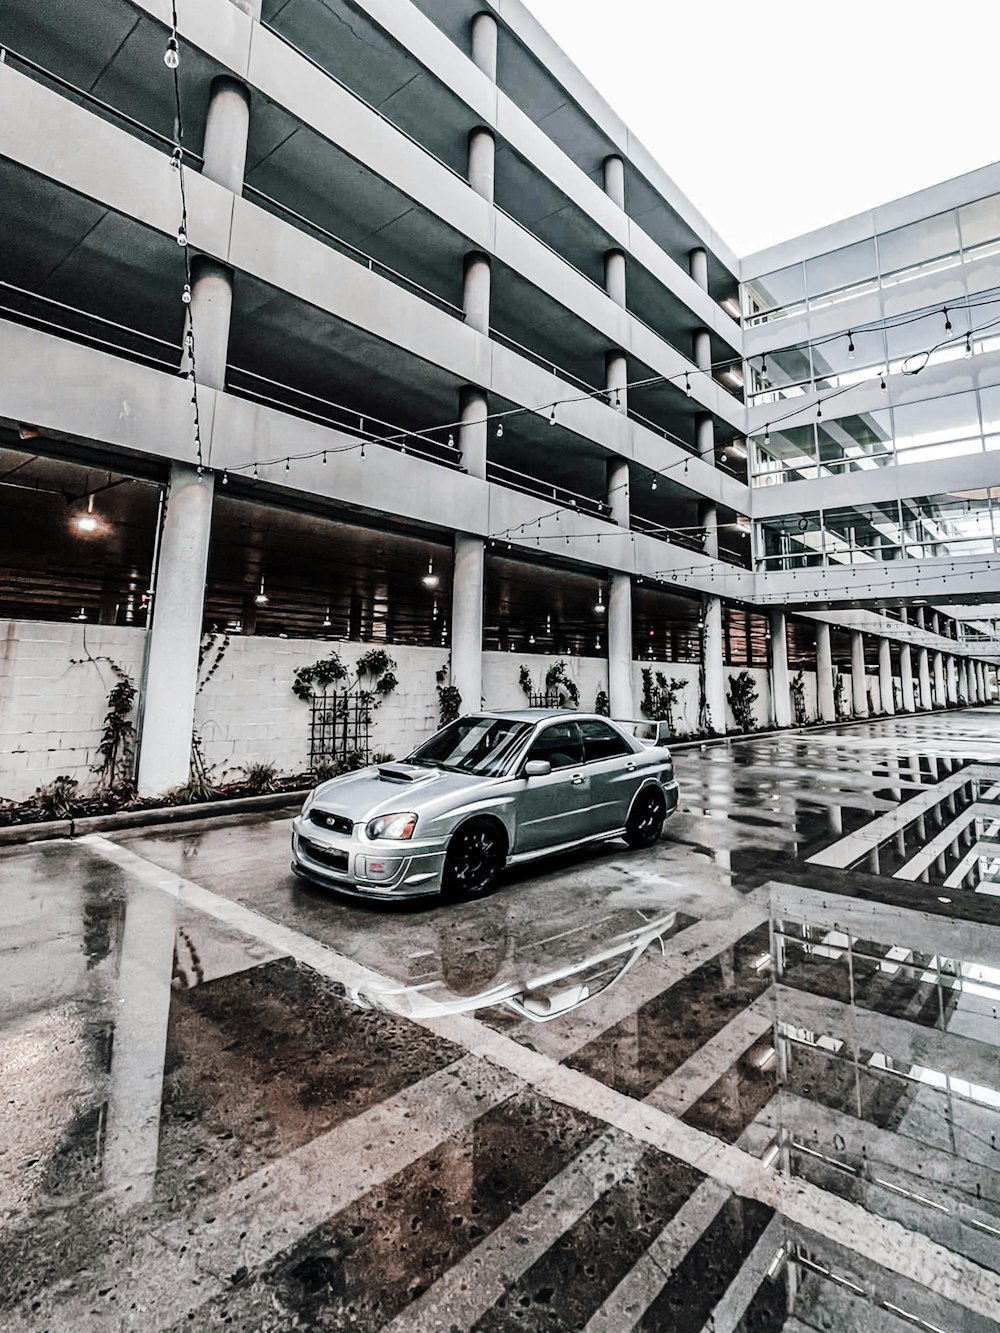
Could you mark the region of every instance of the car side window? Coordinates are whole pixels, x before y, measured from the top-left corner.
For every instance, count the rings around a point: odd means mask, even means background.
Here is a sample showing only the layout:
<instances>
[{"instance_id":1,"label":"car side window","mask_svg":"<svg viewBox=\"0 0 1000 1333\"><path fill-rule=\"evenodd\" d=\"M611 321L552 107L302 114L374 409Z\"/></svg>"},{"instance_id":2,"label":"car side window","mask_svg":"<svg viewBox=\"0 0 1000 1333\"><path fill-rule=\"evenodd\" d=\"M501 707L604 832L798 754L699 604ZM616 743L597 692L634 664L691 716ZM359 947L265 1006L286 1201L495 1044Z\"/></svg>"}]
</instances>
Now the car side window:
<instances>
[{"instance_id":1,"label":"car side window","mask_svg":"<svg viewBox=\"0 0 1000 1333\"><path fill-rule=\"evenodd\" d=\"M589 762L632 754L632 749L621 735L613 728L602 722L592 720L579 723L584 746L585 760Z\"/></svg>"},{"instance_id":2,"label":"car side window","mask_svg":"<svg viewBox=\"0 0 1000 1333\"><path fill-rule=\"evenodd\" d=\"M527 756L527 760L543 760L549 762L553 770L579 765L583 762L583 751L578 726L576 722L554 723L544 729L534 741Z\"/></svg>"}]
</instances>

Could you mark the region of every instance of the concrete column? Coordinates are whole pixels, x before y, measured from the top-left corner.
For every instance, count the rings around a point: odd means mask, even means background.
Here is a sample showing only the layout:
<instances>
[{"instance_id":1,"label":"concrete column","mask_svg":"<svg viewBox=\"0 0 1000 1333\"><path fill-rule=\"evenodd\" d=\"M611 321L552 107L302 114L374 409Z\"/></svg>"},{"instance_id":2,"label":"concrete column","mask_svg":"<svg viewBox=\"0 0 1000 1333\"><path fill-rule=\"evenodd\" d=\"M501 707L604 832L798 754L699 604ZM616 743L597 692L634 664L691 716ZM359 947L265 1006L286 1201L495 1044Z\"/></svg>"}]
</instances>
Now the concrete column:
<instances>
[{"instance_id":1,"label":"concrete column","mask_svg":"<svg viewBox=\"0 0 1000 1333\"><path fill-rule=\"evenodd\" d=\"M224 390L233 297L233 274L229 268L206 256L194 256L191 261L192 299L188 308L190 325L193 329L196 374L198 385ZM183 368L190 371L190 354L184 353Z\"/></svg>"},{"instance_id":2,"label":"concrete column","mask_svg":"<svg viewBox=\"0 0 1000 1333\"><path fill-rule=\"evenodd\" d=\"M920 647L917 651L917 669L921 707L928 710L933 707L929 661L929 653L927 647Z\"/></svg>"},{"instance_id":3,"label":"concrete column","mask_svg":"<svg viewBox=\"0 0 1000 1333\"><path fill-rule=\"evenodd\" d=\"M891 653L891 643L886 637L879 640L879 685L882 711L891 716L895 714L895 708Z\"/></svg>"},{"instance_id":4,"label":"concrete column","mask_svg":"<svg viewBox=\"0 0 1000 1333\"><path fill-rule=\"evenodd\" d=\"M707 254L704 248L698 247L689 251L689 274L695 282L703 291L708 292L709 288Z\"/></svg>"},{"instance_id":5,"label":"concrete column","mask_svg":"<svg viewBox=\"0 0 1000 1333\"><path fill-rule=\"evenodd\" d=\"M968 703L971 701L971 694L967 662L964 658L956 659L957 693L958 697Z\"/></svg>"},{"instance_id":6,"label":"concrete column","mask_svg":"<svg viewBox=\"0 0 1000 1333\"><path fill-rule=\"evenodd\" d=\"M603 183L605 192L620 209L625 210L625 200L624 166L622 158L616 155L605 158L603 166Z\"/></svg>"},{"instance_id":7,"label":"concrete column","mask_svg":"<svg viewBox=\"0 0 1000 1333\"><path fill-rule=\"evenodd\" d=\"M489 335L491 278L489 257L481 252L470 252L465 256L463 294L463 306L466 323L480 333Z\"/></svg>"},{"instance_id":8,"label":"concrete column","mask_svg":"<svg viewBox=\"0 0 1000 1333\"><path fill-rule=\"evenodd\" d=\"M471 28L471 56L474 63L492 82L496 83L498 34L496 19L492 14L484 11L473 16Z\"/></svg>"},{"instance_id":9,"label":"concrete column","mask_svg":"<svg viewBox=\"0 0 1000 1333\"><path fill-rule=\"evenodd\" d=\"M720 598L706 595L703 600L703 626L705 692L708 729L724 736L727 731L723 636L722 602Z\"/></svg>"},{"instance_id":10,"label":"concrete column","mask_svg":"<svg viewBox=\"0 0 1000 1333\"><path fill-rule=\"evenodd\" d=\"M711 363L711 342L708 330L698 329L692 334L692 359L697 367L702 370L709 370Z\"/></svg>"},{"instance_id":11,"label":"concrete column","mask_svg":"<svg viewBox=\"0 0 1000 1333\"><path fill-rule=\"evenodd\" d=\"M786 619L784 611L772 609L769 613L771 640L771 678L772 714L774 725L778 727L787 727L791 725L791 706L789 673L787 652Z\"/></svg>"},{"instance_id":12,"label":"concrete column","mask_svg":"<svg viewBox=\"0 0 1000 1333\"><path fill-rule=\"evenodd\" d=\"M817 622L816 648L817 652L817 682L820 719L824 721L836 721L836 715L830 625L824 622Z\"/></svg>"},{"instance_id":13,"label":"concrete column","mask_svg":"<svg viewBox=\"0 0 1000 1333\"><path fill-rule=\"evenodd\" d=\"M954 655L948 653L945 658L946 700L951 704L956 704L958 697L958 685L956 663Z\"/></svg>"},{"instance_id":14,"label":"concrete column","mask_svg":"<svg viewBox=\"0 0 1000 1333\"><path fill-rule=\"evenodd\" d=\"M242 195L249 130L250 94L247 86L228 75L219 75L212 80L204 136L202 175L234 193Z\"/></svg>"},{"instance_id":15,"label":"concrete column","mask_svg":"<svg viewBox=\"0 0 1000 1333\"><path fill-rule=\"evenodd\" d=\"M458 440L462 455L462 463L469 475L481 478L486 476L488 430L488 402L486 394L479 388L472 386L464 386L460 389L459 400L460 425Z\"/></svg>"},{"instance_id":16,"label":"concrete column","mask_svg":"<svg viewBox=\"0 0 1000 1333\"><path fill-rule=\"evenodd\" d=\"M482 700L482 632L485 553L483 538L456 532L454 550L451 649L451 683L458 689L462 699L462 712L478 711Z\"/></svg>"},{"instance_id":17,"label":"concrete column","mask_svg":"<svg viewBox=\"0 0 1000 1333\"><path fill-rule=\"evenodd\" d=\"M628 719L636 717L632 678L632 601L631 578L627 573L612 573L609 584L607 637L608 653L609 704L612 717Z\"/></svg>"},{"instance_id":18,"label":"concrete column","mask_svg":"<svg viewBox=\"0 0 1000 1333\"><path fill-rule=\"evenodd\" d=\"M619 350L613 350L606 353L605 360L605 379L610 401L615 406L624 414L627 410L627 394L628 374L627 359L624 353ZM625 525L629 524L627 515Z\"/></svg>"},{"instance_id":19,"label":"concrete column","mask_svg":"<svg viewBox=\"0 0 1000 1333\"><path fill-rule=\"evenodd\" d=\"M192 465L174 462L171 466L168 494L164 513L148 647L137 782L140 796L157 796L188 782L203 612L205 582L211 526L214 478L210 472L200 478Z\"/></svg>"},{"instance_id":20,"label":"concrete column","mask_svg":"<svg viewBox=\"0 0 1000 1333\"><path fill-rule=\"evenodd\" d=\"M947 706L947 701L943 654L939 651L934 651L933 656L934 696L934 705L938 708L943 708Z\"/></svg>"},{"instance_id":21,"label":"concrete column","mask_svg":"<svg viewBox=\"0 0 1000 1333\"><path fill-rule=\"evenodd\" d=\"M494 199L495 175L495 143L493 133L484 127L475 127L470 132L468 140L468 178L470 186L481 196L491 203Z\"/></svg>"},{"instance_id":22,"label":"concrete column","mask_svg":"<svg viewBox=\"0 0 1000 1333\"><path fill-rule=\"evenodd\" d=\"M911 647L907 644L903 644L900 649L901 689L901 699L903 711L911 714L916 711L916 706L914 686L914 679Z\"/></svg>"},{"instance_id":23,"label":"concrete column","mask_svg":"<svg viewBox=\"0 0 1000 1333\"><path fill-rule=\"evenodd\" d=\"M864 718L868 717L870 712L868 700L863 633L859 631L851 631L851 654L853 709L855 716Z\"/></svg>"},{"instance_id":24,"label":"concrete column","mask_svg":"<svg viewBox=\"0 0 1000 1333\"><path fill-rule=\"evenodd\" d=\"M620 306L625 307L626 303L626 260L622 251L614 249L604 253L604 265L605 289L611 299Z\"/></svg>"}]
</instances>

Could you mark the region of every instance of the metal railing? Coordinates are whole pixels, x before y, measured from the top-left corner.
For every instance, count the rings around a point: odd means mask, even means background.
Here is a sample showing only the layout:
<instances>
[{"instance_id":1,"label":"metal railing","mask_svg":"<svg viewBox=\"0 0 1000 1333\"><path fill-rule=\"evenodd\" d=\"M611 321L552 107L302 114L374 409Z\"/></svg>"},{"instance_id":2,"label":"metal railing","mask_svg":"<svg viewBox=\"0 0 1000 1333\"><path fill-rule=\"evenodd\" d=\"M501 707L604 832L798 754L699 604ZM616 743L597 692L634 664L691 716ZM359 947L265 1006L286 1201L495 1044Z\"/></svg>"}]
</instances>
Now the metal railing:
<instances>
[{"instance_id":1,"label":"metal railing","mask_svg":"<svg viewBox=\"0 0 1000 1333\"><path fill-rule=\"evenodd\" d=\"M561 506L606 519L611 511L608 503L577 492L555 483L549 483L500 464L488 462L486 472L488 480L495 480L508 487L536 497L551 500Z\"/></svg>"}]
</instances>

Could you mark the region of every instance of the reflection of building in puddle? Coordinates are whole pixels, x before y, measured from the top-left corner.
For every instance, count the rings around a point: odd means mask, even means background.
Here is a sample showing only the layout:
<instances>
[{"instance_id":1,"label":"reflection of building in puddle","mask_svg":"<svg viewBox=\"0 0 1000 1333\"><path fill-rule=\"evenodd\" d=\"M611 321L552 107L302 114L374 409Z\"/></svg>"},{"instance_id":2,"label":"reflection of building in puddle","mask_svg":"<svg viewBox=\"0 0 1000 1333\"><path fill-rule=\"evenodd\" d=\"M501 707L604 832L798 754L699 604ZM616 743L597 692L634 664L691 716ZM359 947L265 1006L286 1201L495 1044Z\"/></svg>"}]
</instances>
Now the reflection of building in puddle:
<instances>
[{"instance_id":1,"label":"reflection of building in puddle","mask_svg":"<svg viewBox=\"0 0 1000 1333\"><path fill-rule=\"evenodd\" d=\"M883 1217L898 1221L983 1266L1000 1271L1000 941L1000 927L779 885L772 892L772 947L774 955L776 1035L780 1088L766 1114L780 1137L782 1167Z\"/></svg>"},{"instance_id":2,"label":"reflection of building in puddle","mask_svg":"<svg viewBox=\"0 0 1000 1333\"><path fill-rule=\"evenodd\" d=\"M909 764L901 763L897 780L902 784L887 791L896 804L889 810L809 857L810 863L843 870L860 869L874 874L1000 897L1000 767L976 762L961 765L956 761L914 756ZM841 832L839 821L831 820L831 831ZM927 771L933 780L916 787ZM915 786L915 794L902 798Z\"/></svg>"},{"instance_id":3,"label":"reflection of building in puddle","mask_svg":"<svg viewBox=\"0 0 1000 1333\"><path fill-rule=\"evenodd\" d=\"M650 920L637 910L609 913L599 925L604 926L603 939L598 941L591 930L581 939L578 932L567 931L524 947L511 957L508 932L497 932L497 945L485 956L446 930L442 933L442 978L415 985L388 986L352 992L352 999L362 1006L378 1006L392 1000L394 1008L401 1003L412 1018L471 1012L498 1006L529 1022L546 1022L566 1014L603 993L624 977L653 945L660 944L689 920L672 911ZM481 977L484 961L494 969L488 978ZM508 977L494 980L503 965ZM553 948L563 956L557 961L552 959ZM479 978L484 984L469 984Z\"/></svg>"}]
</instances>

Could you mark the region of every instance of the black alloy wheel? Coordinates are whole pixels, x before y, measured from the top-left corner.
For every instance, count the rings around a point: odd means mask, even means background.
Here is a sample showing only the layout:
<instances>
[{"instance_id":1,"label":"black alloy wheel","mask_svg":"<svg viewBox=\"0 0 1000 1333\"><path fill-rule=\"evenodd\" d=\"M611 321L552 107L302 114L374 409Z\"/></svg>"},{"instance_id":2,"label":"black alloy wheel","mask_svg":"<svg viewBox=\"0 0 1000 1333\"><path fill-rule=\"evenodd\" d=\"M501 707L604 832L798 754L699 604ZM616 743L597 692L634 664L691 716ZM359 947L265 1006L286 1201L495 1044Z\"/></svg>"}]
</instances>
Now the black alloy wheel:
<instances>
[{"instance_id":1,"label":"black alloy wheel","mask_svg":"<svg viewBox=\"0 0 1000 1333\"><path fill-rule=\"evenodd\" d=\"M666 816L665 802L662 793L653 787L647 787L638 794L628 817L624 837L631 848L647 848L653 846L660 838Z\"/></svg>"},{"instance_id":2,"label":"black alloy wheel","mask_svg":"<svg viewBox=\"0 0 1000 1333\"><path fill-rule=\"evenodd\" d=\"M506 858L506 839L497 826L486 820L475 820L459 828L451 839L446 857L442 878L442 893L448 899L468 899L480 897L488 893L493 886Z\"/></svg>"}]
</instances>

